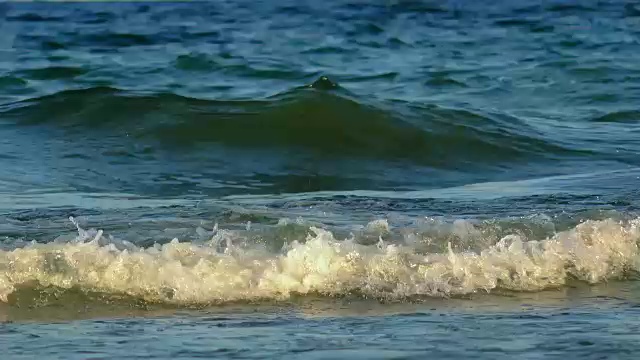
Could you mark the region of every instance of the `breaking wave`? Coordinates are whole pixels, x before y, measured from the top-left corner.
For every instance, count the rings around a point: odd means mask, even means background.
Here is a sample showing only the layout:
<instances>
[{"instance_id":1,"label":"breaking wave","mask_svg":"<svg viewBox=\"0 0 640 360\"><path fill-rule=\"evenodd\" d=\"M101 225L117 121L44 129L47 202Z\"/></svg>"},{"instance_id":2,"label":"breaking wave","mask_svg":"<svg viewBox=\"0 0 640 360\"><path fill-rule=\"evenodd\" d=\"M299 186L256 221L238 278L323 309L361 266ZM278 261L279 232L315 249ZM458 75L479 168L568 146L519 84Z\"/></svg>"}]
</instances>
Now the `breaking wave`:
<instances>
[{"instance_id":1,"label":"breaking wave","mask_svg":"<svg viewBox=\"0 0 640 360\"><path fill-rule=\"evenodd\" d=\"M202 243L180 242L176 239L166 244L142 248L127 242L104 238L102 231L79 229L79 237L69 242L35 243L9 251L0 251L0 300L13 303L13 293L24 288L55 288L67 291L99 292L116 296L128 296L150 302L179 305L219 304L241 301L285 300L295 295L354 296L399 301L424 297L450 297L497 290L520 291L536 291L563 286L572 280L593 283L629 277L639 270L638 246L640 219L618 221L609 219L588 221L544 239L529 239L522 235L508 235L477 251L454 250L450 242L443 252L423 252L414 243L392 244L383 239L390 229L385 220L370 223L367 227L381 235L376 245L362 245L352 239L339 240L329 231L314 227L309 228L308 236L285 245L280 252L270 251L260 246L240 246L241 239L235 232L216 230L210 241Z\"/></svg>"}]
</instances>

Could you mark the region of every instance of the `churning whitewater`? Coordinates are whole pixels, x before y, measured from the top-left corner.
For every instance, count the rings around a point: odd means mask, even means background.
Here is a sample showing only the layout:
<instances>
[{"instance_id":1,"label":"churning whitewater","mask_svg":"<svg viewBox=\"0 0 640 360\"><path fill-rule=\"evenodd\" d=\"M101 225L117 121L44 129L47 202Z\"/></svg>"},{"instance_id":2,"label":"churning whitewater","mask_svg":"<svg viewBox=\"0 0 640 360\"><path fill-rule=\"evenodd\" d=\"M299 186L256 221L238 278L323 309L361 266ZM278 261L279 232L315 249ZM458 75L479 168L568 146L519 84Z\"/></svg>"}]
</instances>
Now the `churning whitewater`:
<instances>
[{"instance_id":1,"label":"churning whitewater","mask_svg":"<svg viewBox=\"0 0 640 360\"><path fill-rule=\"evenodd\" d=\"M102 231L79 229L79 235L73 242L61 243L33 244L10 251L0 251L0 300L10 302L12 293L22 286L54 287L64 289L74 288L116 295L127 295L148 301L186 305L199 304L216 304L235 301L281 300L296 294L309 294L331 296L357 295L388 300L400 300L424 296L447 297L494 290L535 291L564 285L571 279L592 283L623 278L640 269L638 246L640 219L617 221L609 220L587 221L567 231L562 231L547 239L527 239L517 235L509 235L480 252L454 252L449 244L449 252L421 254L415 247L404 244L386 244L382 237L377 245L361 245L350 239L338 240L328 231L311 226L307 238L287 244L279 255L258 247L235 247L233 232L214 229L215 234L209 242L202 244L174 241L141 249L125 241L105 241ZM372 226L387 226L385 221L377 221Z\"/></svg>"}]
</instances>

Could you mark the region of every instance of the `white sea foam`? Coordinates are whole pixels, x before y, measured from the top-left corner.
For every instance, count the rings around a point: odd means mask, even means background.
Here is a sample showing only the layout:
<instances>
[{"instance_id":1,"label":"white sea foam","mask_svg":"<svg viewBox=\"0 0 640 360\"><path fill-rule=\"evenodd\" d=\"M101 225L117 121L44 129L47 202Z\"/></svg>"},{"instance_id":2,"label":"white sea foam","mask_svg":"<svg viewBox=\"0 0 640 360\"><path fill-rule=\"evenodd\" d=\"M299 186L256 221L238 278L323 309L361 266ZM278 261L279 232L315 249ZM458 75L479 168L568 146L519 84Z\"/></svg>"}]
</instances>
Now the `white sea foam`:
<instances>
[{"instance_id":1,"label":"white sea foam","mask_svg":"<svg viewBox=\"0 0 640 360\"><path fill-rule=\"evenodd\" d=\"M351 240L338 241L329 231L312 227L306 241L290 243L279 255L260 249L235 248L233 244L234 234L220 230L214 232L211 242L203 244L172 242L143 249L126 242L104 241L101 232L79 230L79 239L65 243L31 244L22 248L0 252L0 299L6 302L17 288L25 284L38 283L42 286L70 287L116 294L126 294L148 300L180 304L213 303L241 300L285 299L295 293L306 294L342 295L356 292L366 296L399 299L414 296L451 296L501 288L519 291L533 291L562 285L572 278L591 283L622 277L640 268L638 257L639 219L625 222L611 220L589 221L547 239L529 240L517 235L509 235L480 252L455 252L450 245L447 253L419 254L412 245L390 245L382 241L375 245L363 246ZM389 230L385 222L376 222L370 226Z\"/></svg>"}]
</instances>

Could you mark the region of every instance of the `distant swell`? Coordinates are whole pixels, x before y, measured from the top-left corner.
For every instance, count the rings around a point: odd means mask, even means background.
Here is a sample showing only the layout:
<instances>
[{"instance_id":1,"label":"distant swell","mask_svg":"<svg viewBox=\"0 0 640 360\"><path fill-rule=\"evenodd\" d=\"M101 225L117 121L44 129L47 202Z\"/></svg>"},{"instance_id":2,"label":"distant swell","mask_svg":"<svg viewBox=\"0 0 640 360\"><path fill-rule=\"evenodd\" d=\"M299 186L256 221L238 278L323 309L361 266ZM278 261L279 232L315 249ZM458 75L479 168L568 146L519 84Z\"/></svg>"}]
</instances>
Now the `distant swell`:
<instances>
[{"instance_id":1,"label":"distant swell","mask_svg":"<svg viewBox=\"0 0 640 360\"><path fill-rule=\"evenodd\" d=\"M415 246L386 244L382 240L376 245L362 245L349 240L339 241L328 231L311 227L307 238L292 242L279 253L272 253L260 247L242 247L236 245L243 240L238 234L222 231L215 233L211 241L203 244L173 242L142 249L125 242L117 244L102 238L102 232L80 230L77 240L67 243L34 244L10 251L0 251L0 301L15 303L15 291L44 287L85 292L97 292L177 305L214 304L237 301L281 300L297 295L347 296L358 295L370 298L400 300L421 297L447 297L499 290L534 291L563 286L573 280L592 283L628 277L640 269L638 254L639 219L623 223L610 220L589 221L546 239L529 239L520 235L508 235L477 252L449 250L441 253L421 253ZM368 225L384 233L388 230L383 220Z\"/></svg>"},{"instance_id":2,"label":"distant swell","mask_svg":"<svg viewBox=\"0 0 640 360\"><path fill-rule=\"evenodd\" d=\"M80 90L70 90L43 97L3 106L0 110L5 118L13 118L19 125L45 125L88 134L93 133L123 135L177 150L208 143L243 149L273 149L285 151L304 151L335 157L361 157L402 160L442 168L455 168L467 164L501 164L533 159L553 158L584 153L551 142L518 119L500 114L490 115L473 113L469 111L401 103L383 103L371 104L342 92L325 92L301 88L267 99L252 101L222 101L194 99L171 94L140 95L103 87Z\"/></svg>"}]
</instances>

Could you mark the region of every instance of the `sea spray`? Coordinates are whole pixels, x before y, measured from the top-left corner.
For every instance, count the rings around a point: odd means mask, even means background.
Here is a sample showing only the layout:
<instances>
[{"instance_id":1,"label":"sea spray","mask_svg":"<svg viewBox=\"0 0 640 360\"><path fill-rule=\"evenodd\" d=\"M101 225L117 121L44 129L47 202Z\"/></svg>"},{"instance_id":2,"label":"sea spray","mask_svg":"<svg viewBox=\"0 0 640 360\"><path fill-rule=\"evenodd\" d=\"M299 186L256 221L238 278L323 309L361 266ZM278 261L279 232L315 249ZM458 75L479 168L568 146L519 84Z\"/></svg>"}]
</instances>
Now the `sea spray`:
<instances>
[{"instance_id":1,"label":"sea spray","mask_svg":"<svg viewBox=\"0 0 640 360\"><path fill-rule=\"evenodd\" d=\"M450 244L447 252L421 254L409 245L384 243L382 236L376 245L363 245L350 240L340 241L329 231L311 226L308 237L302 241L294 241L279 253L270 252L262 248L233 247L234 232L217 230L210 243L199 244L174 240L168 243L145 248L131 247L122 248L113 243L105 244L101 231L86 231L78 226L79 235L76 241L64 243L30 244L22 248L0 252L0 299L5 302L18 287L33 284L69 289L73 287L88 291L128 295L149 301L179 304L208 304L234 301L279 300L288 298L293 294L315 294L335 296L357 293L368 297L400 300L418 296L446 297L502 289L518 291L533 291L562 286L571 278L590 283L620 278L638 269L638 219L622 222L609 220L587 221L570 230L559 232L550 238L537 240L524 238L520 235L509 235L481 251L455 251Z\"/></svg>"}]
</instances>

